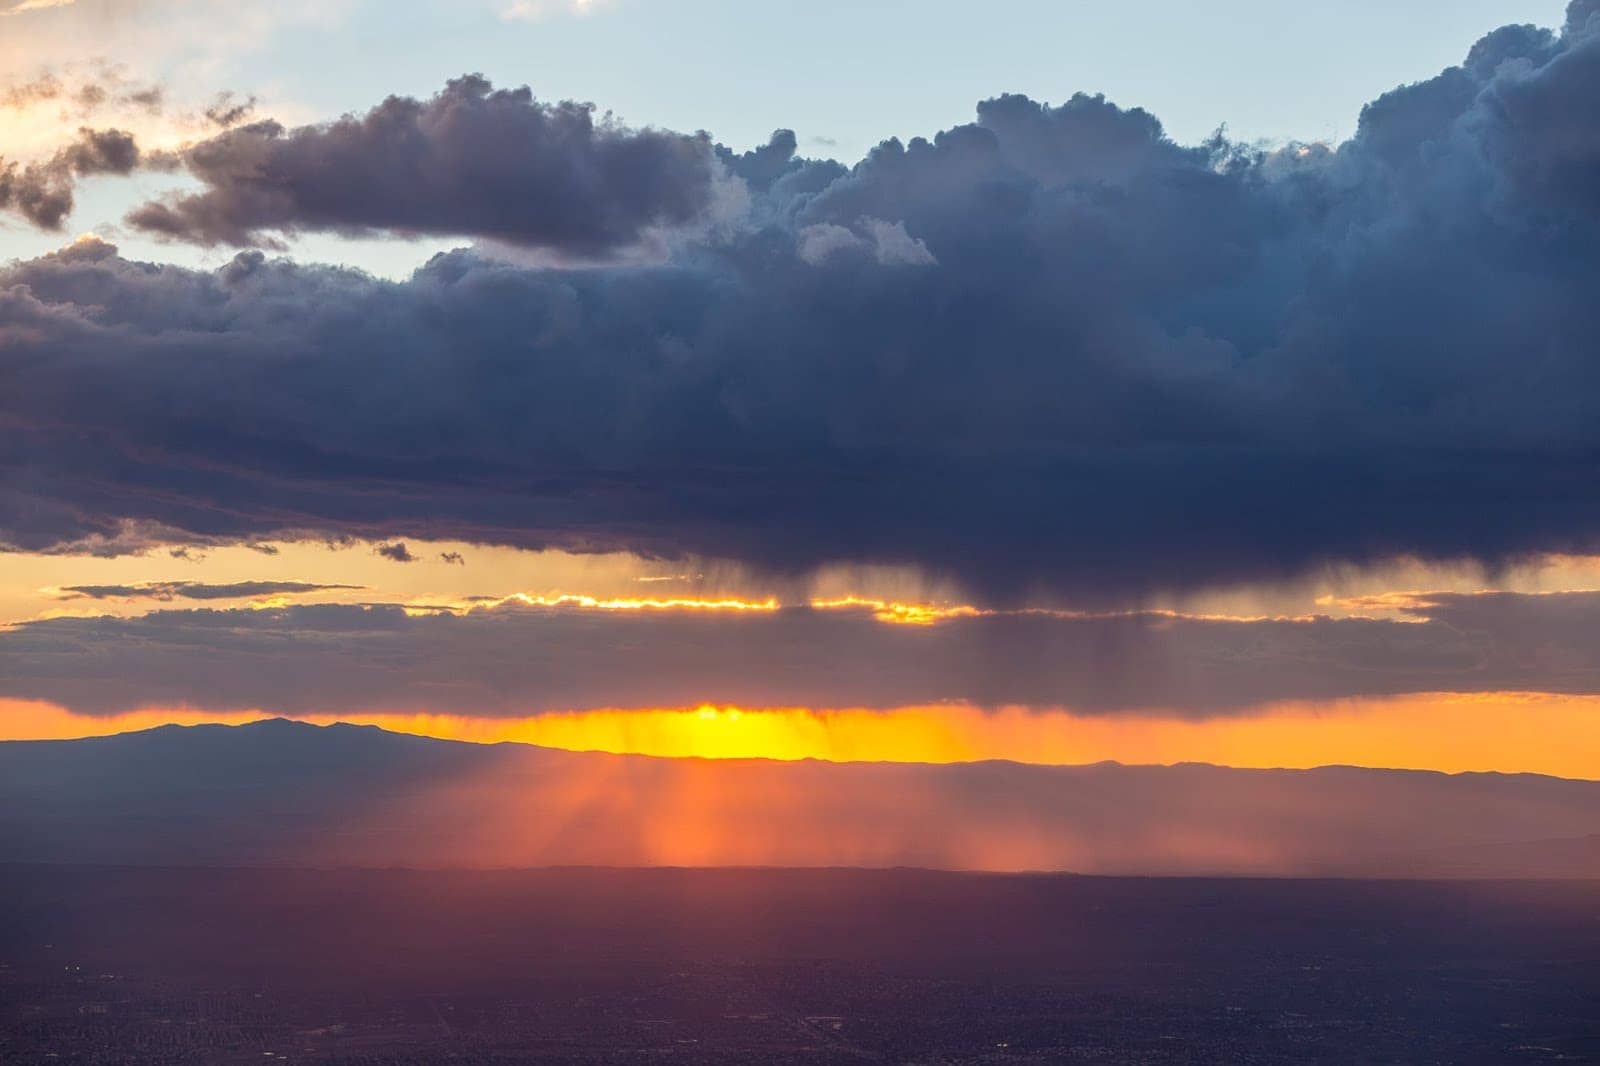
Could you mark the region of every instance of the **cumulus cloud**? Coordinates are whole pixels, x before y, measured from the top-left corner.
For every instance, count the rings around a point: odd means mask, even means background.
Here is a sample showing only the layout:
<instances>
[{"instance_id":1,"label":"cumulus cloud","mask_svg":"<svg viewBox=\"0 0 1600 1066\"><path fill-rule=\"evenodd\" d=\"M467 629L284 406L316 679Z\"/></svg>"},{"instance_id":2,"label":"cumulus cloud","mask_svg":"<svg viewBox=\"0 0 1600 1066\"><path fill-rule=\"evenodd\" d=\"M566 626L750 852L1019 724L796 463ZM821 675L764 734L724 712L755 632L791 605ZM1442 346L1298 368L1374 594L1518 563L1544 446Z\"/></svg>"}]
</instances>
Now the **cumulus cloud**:
<instances>
[{"instance_id":1,"label":"cumulus cloud","mask_svg":"<svg viewBox=\"0 0 1600 1066\"><path fill-rule=\"evenodd\" d=\"M75 184L78 178L101 174L129 174L140 162L140 152L133 134L117 129L98 130L85 127L80 129L78 138L46 161L21 165L0 158L0 210L13 209L29 221L45 229L56 230L73 208Z\"/></svg>"},{"instance_id":2,"label":"cumulus cloud","mask_svg":"<svg viewBox=\"0 0 1600 1066\"><path fill-rule=\"evenodd\" d=\"M128 175L138 168L168 171L178 164L172 146L242 122L252 114L256 101L227 92L215 95L207 105L196 107L173 102L164 83L135 78L122 66L100 60L61 63L24 78L0 81L0 113L4 114L5 142L0 160L0 211L11 209L33 225L57 231L73 208L78 179L99 174ZM63 144L63 136L76 129L76 135Z\"/></svg>"},{"instance_id":3,"label":"cumulus cloud","mask_svg":"<svg viewBox=\"0 0 1600 1066\"><path fill-rule=\"evenodd\" d=\"M375 553L394 562L407 563L417 561L417 556L412 553L405 542L396 542L392 543L379 545L374 548Z\"/></svg>"},{"instance_id":4,"label":"cumulus cloud","mask_svg":"<svg viewBox=\"0 0 1600 1066\"><path fill-rule=\"evenodd\" d=\"M801 158L790 131L745 154L656 133L629 133L469 78L429 102L392 100L367 115L297 132L246 126L205 142L188 159L206 189L145 219L199 240L243 240L284 228L492 231L501 238L603 249L635 239L643 226L700 212L712 164L748 192L739 222L674 245L665 263L580 270L526 269L464 251L439 256L402 283L245 253L211 273L129 262L99 244L1 269L0 540L46 551L125 543L128 528L177 530L198 541L292 535L403 537L727 559L788 575L835 563L917 565L997 602L1042 589L1087 601L1135 602L1150 591L1290 576L1333 561L1474 558L1494 563L1533 551L1600 551L1600 498L1588 490L1600 444L1594 353L1600 318L1600 36L1580 2L1562 33L1513 26L1486 36L1457 68L1375 99L1349 143L1262 150L1226 141L1175 145L1152 115L1083 95L1056 106L1007 95L930 140L886 141L853 167ZM571 201L572 173L599 174ZM423 167L445 145L454 164Z\"/></svg>"},{"instance_id":5,"label":"cumulus cloud","mask_svg":"<svg viewBox=\"0 0 1600 1066\"><path fill-rule=\"evenodd\" d=\"M1077 616L1019 613L954 618L929 626L883 624L864 609L791 608L755 613L655 610L610 611L518 604L421 615L397 605L303 605L263 610L161 610L136 618L60 618L24 623L0 633L4 691L10 697L46 699L85 713L109 713L150 705L259 709L279 713L394 711L513 715L565 709L731 705L883 708L944 702L1067 708L1095 714L1160 710L1200 717L1236 713L1264 703L1427 692L1524 690L1600 694L1600 594L1429 596L1408 608L1416 622L1363 619L1221 620L1138 613Z\"/></svg>"},{"instance_id":6,"label":"cumulus cloud","mask_svg":"<svg viewBox=\"0 0 1600 1066\"><path fill-rule=\"evenodd\" d=\"M637 243L650 229L695 221L711 204L713 171L711 147L704 137L623 127L586 104L537 102L528 89L496 90L481 76L455 79L430 100L391 97L369 112L324 125L287 129L271 120L243 125L184 149L181 161L205 189L144 205L129 214L130 224L155 234L212 245L270 244L274 235L318 231L483 237L510 244L584 254L601 254ZM244 118L223 104L217 120Z\"/></svg>"}]
</instances>

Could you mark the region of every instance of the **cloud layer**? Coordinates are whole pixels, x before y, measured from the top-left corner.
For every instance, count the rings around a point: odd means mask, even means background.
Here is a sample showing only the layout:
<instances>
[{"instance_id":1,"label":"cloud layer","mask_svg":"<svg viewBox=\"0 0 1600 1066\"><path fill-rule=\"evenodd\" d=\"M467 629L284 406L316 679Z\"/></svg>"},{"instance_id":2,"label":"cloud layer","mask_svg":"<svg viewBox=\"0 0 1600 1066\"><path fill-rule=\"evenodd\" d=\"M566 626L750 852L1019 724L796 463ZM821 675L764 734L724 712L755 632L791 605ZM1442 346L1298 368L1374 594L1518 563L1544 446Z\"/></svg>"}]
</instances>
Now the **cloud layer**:
<instances>
[{"instance_id":1,"label":"cloud layer","mask_svg":"<svg viewBox=\"0 0 1600 1066\"><path fill-rule=\"evenodd\" d=\"M47 700L80 713L106 714L153 706L259 710L282 714L392 712L516 715L570 709L731 705L749 707L888 708L945 702L1066 708L1087 713L1160 711L1200 717L1233 713L1271 702L1438 692L1538 691L1597 694L1600 686L1600 592L1553 595L1435 595L1407 606L1412 622L1347 619L1225 621L1146 614L1075 617L1028 614L959 618L928 626L882 624L864 610L783 609L772 613L589 610L569 607L505 606L455 614L410 612L398 605L302 605L262 610L164 609L138 618L58 618L20 624L0 634L0 683L8 697Z\"/></svg>"},{"instance_id":2,"label":"cloud layer","mask_svg":"<svg viewBox=\"0 0 1600 1066\"><path fill-rule=\"evenodd\" d=\"M982 102L976 120L927 140L887 141L854 167L797 158L791 133L752 153L713 153L747 200L736 221L679 241L661 265L532 271L463 251L438 257L401 284L246 253L212 273L130 262L94 242L0 271L0 538L15 548L58 550L139 542L139 537L250 538L294 533L426 538L725 558L787 574L837 562L921 565L995 601L1044 588L1088 602L1131 602L1150 590L1290 575L1332 560L1363 562L1395 555L1499 561L1527 552L1600 550L1600 497L1590 490L1600 446L1600 300L1600 22L1580 0L1562 34L1516 25L1488 34L1459 66L1373 101L1348 144L1259 151L1223 140L1180 147L1150 114L1082 94L1055 108L1015 95ZM248 126L202 144L187 159L207 188L141 218L174 234L224 242L293 230L448 232L583 251L614 249L651 225L707 211L708 167L699 139L622 131L465 78L429 102L391 100L365 116L303 131Z\"/></svg>"}]
</instances>

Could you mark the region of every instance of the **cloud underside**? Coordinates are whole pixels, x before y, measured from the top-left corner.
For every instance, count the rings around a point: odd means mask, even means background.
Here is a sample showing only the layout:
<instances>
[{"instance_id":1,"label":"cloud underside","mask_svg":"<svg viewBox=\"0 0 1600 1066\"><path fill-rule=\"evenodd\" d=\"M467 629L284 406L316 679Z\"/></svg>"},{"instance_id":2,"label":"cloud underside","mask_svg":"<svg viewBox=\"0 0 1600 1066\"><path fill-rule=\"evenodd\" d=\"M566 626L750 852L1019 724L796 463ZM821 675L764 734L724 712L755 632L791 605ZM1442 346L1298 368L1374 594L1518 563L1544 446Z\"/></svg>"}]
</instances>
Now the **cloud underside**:
<instances>
[{"instance_id":1,"label":"cloud underside","mask_svg":"<svg viewBox=\"0 0 1600 1066\"><path fill-rule=\"evenodd\" d=\"M1413 556L1503 561L1527 552L1600 550L1600 495L1592 491L1600 437L1600 32L1583 0L1562 33L1508 26L1479 41L1462 66L1374 100L1350 143L1260 152L1223 141L1179 147L1149 114L1081 95L1056 108L1011 95L981 103L977 120L926 141L886 142L853 168L797 158L792 134L746 155L705 148L746 199L740 213L675 240L657 265L533 271L462 250L437 257L403 283L243 253L213 273L128 262L94 241L0 271L0 539L21 550L117 550L151 529L170 539L248 539L300 532L724 558L783 574L835 563L917 565L995 600L1042 589L1090 602L1131 602L1148 591L1295 575L1324 563ZM171 208L171 232L221 241L294 227L462 232L513 242L553 203L483 201L508 227L409 214L457 195L425 184L377 188L364 152L389 119L422 127L457 87L431 102L392 102L364 117L303 133L255 127L224 134L188 160L206 187ZM599 221L573 248L612 248L661 212L635 194L632 146L615 176L581 188L613 198L572 217ZM467 138L472 180L526 171L518 145ZM299 174L349 174L371 202L316 198ZM539 108L471 81L463 108ZM692 228L717 208L694 192L665 215ZM288 175L271 196L253 179ZM649 141L675 160L681 142Z\"/></svg>"},{"instance_id":2,"label":"cloud underside","mask_svg":"<svg viewBox=\"0 0 1600 1066\"><path fill-rule=\"evenodd\" d=\"M510 606L453 614L410 614L399 606L304 605L260 610L160 610L138 618L59 618L22 624L0 634L7 697L48 701L82 714L111 714L143 707L247 709L286 714L397 712L513 716L571 709L729 705L749 707L889 708L945 702L1071 709L1083 713L1155 712L1202 717L1233 713L1270 703L1442 692L1600 693L1600 593L1434 595L1407 607L1411 622L1365 620L1222 621L1143 614L1081 617L1009 615L956 619L929 626L888 625L862 611L795 608L760 615L667 611L612 611Z\"/></svg>"}]
</instances>

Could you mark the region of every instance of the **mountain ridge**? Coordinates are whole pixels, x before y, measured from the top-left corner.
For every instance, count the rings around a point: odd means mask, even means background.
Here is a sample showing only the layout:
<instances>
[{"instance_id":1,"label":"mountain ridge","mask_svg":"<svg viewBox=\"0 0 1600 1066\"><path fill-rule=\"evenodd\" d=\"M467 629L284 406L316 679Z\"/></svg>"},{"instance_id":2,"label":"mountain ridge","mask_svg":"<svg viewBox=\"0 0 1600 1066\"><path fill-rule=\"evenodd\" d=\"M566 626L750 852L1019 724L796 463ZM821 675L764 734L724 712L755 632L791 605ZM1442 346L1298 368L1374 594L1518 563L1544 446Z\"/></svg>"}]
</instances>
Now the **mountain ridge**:
<instances>
[{"instance_id":1,"label":"mountain ridge","mask_svg":"<svg viewBox=\"0 0 1600 1066\"><path fill-rule=\"evenodd\" d=\"M1329 766L1310 769L1241 769L1204 764L1047 766L1000 762L933 764L668 758L571 751L517 743L447 741L345 723L324 726L270 719L253 724L167 727L82 740L0 742L0 862L468 868L551 866L851 866L1183 876L1600 877L1600 850L1583 843L1600 825L1600 782L1521 774L1467 773Z\"/></svg>"},{"instance_id":2,"label":"mountain ridge","mask_svg":"<svg viewBox=\"0 0 1600 1066\"><path fill-rule=\"evenodd\" d=\"M1578 778L1532 771L1472 770L1450 771L1419 767L1370 766L1348 763L1328 763L1311 766L1246 766L1186 759L1169 763L1133 763L1110 759L1081 763L1039 763L997 758L937 762L884 759L835 760L812 756L790 759L767 756L672 756L635 752L614 752L601 749L564 748L515 740L479 741L406 732L368 723L337 721L319 724L281 715L243 723L170 723L116 733L83 737L0 740L0 750L9 745L59 745L113 740L166 733L234 731L245 735L264 727L291 727L304 731L360 731L419 742L484 749L510 749L663 761L785 765L813 764L832 765L944 767L955 766L1002 766L1046 770L1086 770L1101 767L1141 770L1204 768L1266 774L1284 773L1299 774L1339 771L1363 773L1424 775L1448 778L1522 778L1600 785L1600 778Z\"/></svg>"}]
</instances>

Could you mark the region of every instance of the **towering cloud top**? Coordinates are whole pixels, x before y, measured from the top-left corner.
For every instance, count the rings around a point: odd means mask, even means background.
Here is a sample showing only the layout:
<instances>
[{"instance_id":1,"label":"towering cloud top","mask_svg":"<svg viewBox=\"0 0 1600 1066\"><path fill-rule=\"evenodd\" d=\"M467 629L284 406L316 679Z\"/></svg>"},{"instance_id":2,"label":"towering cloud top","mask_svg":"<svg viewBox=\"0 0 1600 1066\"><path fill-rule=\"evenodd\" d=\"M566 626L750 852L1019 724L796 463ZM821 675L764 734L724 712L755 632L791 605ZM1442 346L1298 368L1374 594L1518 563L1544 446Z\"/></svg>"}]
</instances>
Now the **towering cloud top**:
<instances>
[{"instance_id":1,"label":"towering cloud top","mask_svg":"<svg viewBox=\"0 0 1600 1066\"><path fill-rule=\"evenodd\" d=\"M0 272L0 455L0 536L14 547L117 549L145 536L254 537L300 531L706 554L791 573L835 561L914 564L957 577L994 600L1042 585L1087 601L1132 599L1149 589L1294 573L1319 563L1403 554L1496 560L1527 551L1600 549L1600 499L1591 490L1600 440L1596 362L1600 281L1600 39L1591 2L1574 3L1563 34L1511 26L1484 37L1460 66L1372 102L1351 142L1264 151L1226 141L1177 146L1151 115L1083 95L1056 107L1009 95L980 104L978 120L926 140L886 141L853 168L797 158L792 133L742 156L689 137L596 124L590 111L462 79L428 102L392 99L365 116L293 132L258 124L213 137L185 156L204 189L136 214L139 225L208 242L308 230L458 233L578 253L613 252L655 226L694 222L742 185L736 224L694 227L657 266L528 271L463 251L438 257L402 284L245 253L212 274L129 262L94 244Z\"/></svg>"}]
</instances>

